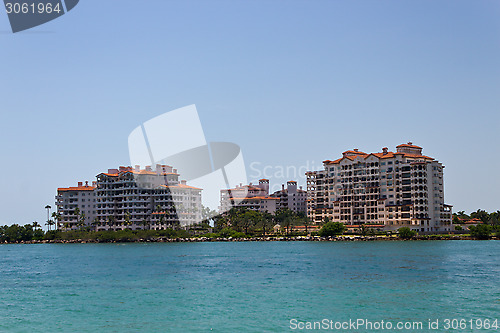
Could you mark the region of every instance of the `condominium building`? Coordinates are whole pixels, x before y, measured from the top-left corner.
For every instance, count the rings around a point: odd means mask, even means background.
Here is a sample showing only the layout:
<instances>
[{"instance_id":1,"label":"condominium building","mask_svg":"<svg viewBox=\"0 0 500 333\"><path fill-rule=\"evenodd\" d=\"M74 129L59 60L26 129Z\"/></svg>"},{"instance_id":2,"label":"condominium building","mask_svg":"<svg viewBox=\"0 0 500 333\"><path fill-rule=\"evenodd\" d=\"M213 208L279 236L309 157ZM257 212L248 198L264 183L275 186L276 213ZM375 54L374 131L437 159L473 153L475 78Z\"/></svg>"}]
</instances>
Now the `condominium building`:
<instances>
[{"instance_id":1,"label":"condominium building","mask_svg":"<svg viewBox=\"0 0 500 333\"><path fill-rule=\"evenodd\" d=\"M235 206L257 211L273 213L279 209L290 209L296 212L306 212L306 206L307 194L301 187L297 190L297 181L291 181L287 182L287 189L282 184L282 190L269 194L269 179L260 179L258 185L248 184L250 185L239 185L234 188L221 190L221 212L224 212Z\"/></svg>"},{"instance_id":2,"label":"condominium building","mask_svg":"<svg viewBox=\"0 0 500 333\"><path fill-rule=\"evenodd\" d=\"M445 204L444 197L443 165L433 158L422 154L422 148L410 142L396 146L396 152L390 152L387 147L376 153L365 153L356 149L343 152L342 157L332 161L328 160L323 162L324 170L307 172L307 214L315 222L322 222L326 218L352 226L365 225L378 226L386 230L396 230L402 227L408 227L414 230L425 232L438 231L450 231L452 217L450 205Z\"/></svg>"},{"instance_id":3,"label":"condominium building","mask_svg":"<svg viewBox=\"0 0 500 333\"><path fill-rule=\"evenodd\" d=\"M220 191L221 195L220 206L219 208L221 213L225 212L234 207L241 207L252 210L263 212L273 213L276 211L278 198L270 197L269 194L269 179L260 179L258 185L254 185L251 183L248 185L244 185L240 184L234 188L228 189L224 189Z\"/></svg>"},{"instance_id":4,"label":"condominium building","mask_svg":"<svg viewBox=\"0 0 500 333\"><path fill-rule=\"evenodd\" d=\"M296 181L288 181L286 189L284 184L282 184L282 189L271 194L271 197L278 198L277 205L277 209L289 209L295 212L299 212L306 213L306 209L307 191L303 190L301 185L298 189Z\"/></svg>"},{"instance_id":5,"label":"condominium building","mask_svg":"<svg viewBox=\"0 0 500 333\"><path fill-rule=\"evenodd\" d=\"M91 196L93 201L92 214L85 220L85 224L91 224L98 230L113 230L129 228L134 230L147 228L156 229L165 229L169 227L178 226L184 227L202 221L201 189L187 185L185 180L180 180L176 169L166 165L157 165L154 171L149 165L144 169L121 166L117 169L108 169L108 172L98 174L95 186L88 190L87 196ZM76 202L71 202L71 196L58 196L58 206L69 206L68 218L74 210ZM70 229L78 226L71 222Z\"/></svg>"},{"instance_id":6,"label":"condominium building","mask_svg":"<svg viewBox=\"0 0 500 333\"><path fill-rule=\"evenodd\" d=\"M95 195L96 182L94 181L90 186L87 180L84 186L83 182L78 182L77 187L58 188L57 190L56 203L57 211L60 217L57 223L59 228L69 228L69 229L78 227L79 223L89 224L96 218L96 211L95 206L96 202ZM74 213L79 211L79 215Z\"/></svg>"}]
</instances>

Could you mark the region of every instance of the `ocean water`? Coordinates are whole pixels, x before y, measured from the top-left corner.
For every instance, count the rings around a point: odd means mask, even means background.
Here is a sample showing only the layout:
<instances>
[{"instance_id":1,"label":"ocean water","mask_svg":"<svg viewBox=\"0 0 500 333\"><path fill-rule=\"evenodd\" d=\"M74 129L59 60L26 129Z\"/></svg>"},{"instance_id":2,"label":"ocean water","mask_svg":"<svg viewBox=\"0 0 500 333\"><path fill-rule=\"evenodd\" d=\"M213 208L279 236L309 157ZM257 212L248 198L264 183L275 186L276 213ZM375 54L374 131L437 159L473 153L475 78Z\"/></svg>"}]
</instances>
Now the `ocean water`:
<instances>
[{"instance_id":1,"label":"ocean water","mask_svg":"<svg viewBox=\"0 0 500 333\"><path fill-rule=\"evenodd\" d=\"M248 242L226 243L64 244L0 245L0 332L277 332L298 331L292 323L314 323L327 319L334 323L361 319L373 322L423 322L422 329L402 330L408 332L445 332L444 319L500 320L500 241L418 241L414 242ZM351 328L337 331L369 332L377 330L364 327L355 329ZM469 328L454 330L462 332L490 332L499 330L480 330ZM438 321L439 330L428 329L428 320Z\"/></svg>"}]
</instances>

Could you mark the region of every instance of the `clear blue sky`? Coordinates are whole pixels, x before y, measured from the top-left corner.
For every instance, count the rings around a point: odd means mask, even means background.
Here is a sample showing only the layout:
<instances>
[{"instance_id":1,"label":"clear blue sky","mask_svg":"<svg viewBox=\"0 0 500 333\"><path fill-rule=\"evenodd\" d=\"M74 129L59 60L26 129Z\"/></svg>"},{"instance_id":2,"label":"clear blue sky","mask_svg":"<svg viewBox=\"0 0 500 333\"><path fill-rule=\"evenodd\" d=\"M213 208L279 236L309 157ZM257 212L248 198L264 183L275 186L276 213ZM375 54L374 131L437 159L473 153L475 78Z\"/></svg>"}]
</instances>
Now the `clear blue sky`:
<instances>
[{"instance_id":1,"label":"clear blue sky","mask_svg":"<svg viewBox=\"0 0 500 333\"><path fill-rule=\"evenodd\" d=\"M445 163L445 198L457 210L499 210L500 166L499 141L500 107L500 2L492 0L476 1L332 1L236 1L171 1L161 0L139 1L83 0L71 12L49 23L26 32L11 34L6 13L0 13L1 73L0 94L1 201L0 224L41 222L45 220L44 205L53 204L57 187L74 186L80 180L95 180L95 175L108 168L129 164L127 136L136 126L157 115L190 104L197 105L208 141L228 141L238 143L242 148L251 181L259 176L249 165L272 166L271 184L278 184L292 175L279 176L280 167L312 165L320 168L322 160L336 158L345 150L355 148L372 153L410 140L424 148L424 153Z\"/></svg>"}]
</instances>

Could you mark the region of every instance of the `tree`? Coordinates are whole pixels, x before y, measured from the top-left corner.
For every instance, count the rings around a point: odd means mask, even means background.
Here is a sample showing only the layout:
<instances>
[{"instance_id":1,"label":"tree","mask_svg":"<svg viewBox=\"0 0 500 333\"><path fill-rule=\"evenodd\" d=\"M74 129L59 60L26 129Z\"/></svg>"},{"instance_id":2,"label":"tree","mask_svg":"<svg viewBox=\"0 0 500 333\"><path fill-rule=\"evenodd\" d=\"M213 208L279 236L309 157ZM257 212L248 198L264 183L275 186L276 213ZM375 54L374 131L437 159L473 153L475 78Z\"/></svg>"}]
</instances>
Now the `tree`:
<instances>
[{"instance_id":1,"label":"tree","mask_svg":"<svg viewBox=\"0 0 500 333\"><path fill-rule=\"evenodd\" d=\"M308 228L311 224L311 221L309 217L305 216L302 219L302 224L304 225L306 234L308 233Z\"/></svg>"},{"instance_id":2,"label":"tree","mask_svg":"<svg viewBox=\"0 0 500 333\"><path fill-rule=\"evenodd\" d=\"M326 218L325 216L321 222L321 225L325 225L327 223L331 222L331 221L330 217L326 216Z\"/></svg>"},{"instance_id":3,"label":"tree","mask_svg":"<svg viewBox=\"0 0 500 333\"><path fill-rule=\"evenodd\" d=\"M146 226L149 226L149 223L147 219L143 219L142 223L143 227L143 230L146 230Z\"/></svg>"},{"instance_id":4,"label":"tree","mask_svg":"<svg viewBox=\"0 0 500 333\"><path fill-rule=\"evenodd\" d=\"M32 224L32 225L35 230L42 227L41 226L37 221L36 222L35 220Z\"/></svg>"},{"instance_id":5,"label":"tree","mask_svg":"<svg viewBox=\"0 0 500 333\"><path fill-rule=\"evenodd\" d=\"M248 210L240 215L240 222L245 234L249 234L248 233L249 228L255 226L260 219L261 219L261 215L260 212L257 212L252 210Z\"/></svg>"},{"instance_id":6,"label":"tree","mask_svg":"<svg viewBox=\"0 0 500 333\"><path fill-rule=\"evenodd\" d=\"M125 214L124 220L124 224L127 226L130 226L132 224L131 220L131 216L130 212L127 211Z\"/></svg>"},{"instance_id":7,"label":"tree","mask_svg":"<svg viewBox=\"0 0 500 333\"><path fill-rule=\"evenodd\" d=\"M225 215L227 218L227 226L230 227L237 227L239 216L244 209L239 208L235 207L232 207L230 210L225 213Z\"/></svg>"},{"instance_id":8,"label":"tree","mask_svg":"<svg viewBox=\"0 0 500 333\"><path fill-rule=\"evenodd\" d=\"M55 225L55 222L50 219L44 224L47 226L48 226L48 231L52 230L51 229L51 226Z\"/></svg>"},{"instance_id":9,"label":"tree","mask_svg":"<svg viewBox=\"0 0 500 333\"><path fill-rule=\"evenodd\" d=\"M52 224L50 222L50 211L51 207L50 205L46 205L45 208L46 210L47 208L47 221L46 225L48 225L48 229L50 232L50 227Z\"/></svg>"},{"instance_id":10,"label":"tree","mask_svg":"<svg viewBox=\"0 0 500 333\"><path fill-rule=\"evenodd\" d=\"M410 239L416 236L417 232L407 227L403 227L398 229L399 237L403 239Z\"/></svg>"},{"instance_id":11,"label":"tree","mask_svg":"<svg viewBox=\"0 0 500 333\"><path fill-rule=\"evenodd\" d=\"M489 217L488 224L493 225L491 226L495 226L499 225L499 219L495 214L497 213L491 213Z\"/></svg>"},{"instance_id":12,"label":"tree","mask_svg":"<svg viewBox=\"0 0 500 333\"><path fill-rule=\"evenodd\" d=\"M271 229L273 225L273 215L270 213L266 211L262 213L261 212L261 217L259 221L258 220L258 224L262 229L263 235L265 236L267 231Z\"/></svg>"},{"instance_id":13,"label":"tree","mask_svg":"<svg viewBox=\"0 0 500 333\"><path fill-rule=\"evenodd\" d=\"M14 224L10 226L4 226L1 234L1 238L0 238L3 242L7 241L8 242L12 242L27 241L32 240L34 235L33 228L33 224L28 224L21 226Z\"/></svg>"},{"instance_id":14,"label":"tree","mask_svg":"<svg viewBox=\"0 0 500 333\"><path fill-rule=\"evenodd\" d=\"M360 227L360 233L362 236L366 236L368 233L368 229L363 223Z\"/></svg>"},{"instance_id":15,"label":"tree","mask_svg":"<svg viewBox=\"0 0 500 333\"><path fill-rule=\"evenodd\" d=\"M498 226L500 223L500 210L497 210L497 211L490 214L489 219L489 224L493 225L494 226Z\"/></svg>"},{"instance_id":16,"label":"tree","mask_svg":"<svg viewBox=\"0 0 500 333\"><path fill-rule=\"evenodd\" d=\"M95 228L93 229L97 231L97 227L99 223L99 219L96 217L95 217L91 224L91 225Z\"/></svg>"},{"instance_id":17,"label":"tree","mask_svg":"<svg viewBox=\"0 0 500 333\"><path fill-rule=\"evenodd\" d=\"M85 225L85 213L83 212L77 207L74 211L74 215L76 216L77 224L77 228L78 226L81 230Z\"/></svg>"},{"instance_id":18,"label":"tree","mask_svg":"<svg viewBox=\"0 0 500 333\"><path fill-rule=\"evenodd\" d=\"M218 232L227 227L228 227L228 219L226 216L222 215L219 215L214 218L214 228L216 232Z\"/></svg>"},{"instance_id":19,"label":"tree","mask_svg":"<svg viewBox=\"0 0 500 333\"><path fill-rule=\"evenodd\" d=\"M61 214L57 212L53 212L52 215L52 220L55 221L55 228L58 229L59 229L59 223L61 220Z\"/></svg>"},{"instance_id":20,"label":"tree","mask_svg":"<svg viewBox=\"0 0 500 333\"><path fill-rule=\"evenodd\" d=\"M210 224L215 222L215 219L218 215L216 211L202 205L201 212L201 217L203 221L207 221Z\"/></svg>"},{"instance_id":21,"label":"tree","mask_svg":"<svg viewBox=\"0 0 500 333\"><path fill-rule=\"evenodd\" d=\"M479 224L475 226L470 226L469 228L471 236L477 239L489 239L493 229L490 225L484 224Z\"/></svg>"},{"instance_id":22,"label":"tree","mask_svg":"<svg viewBox=\"0 0 500 333\"><path fill-rule=\"evenodd\" d=\"M473 218L480 219L483 223L487 223L489 219L489 214L484 210L478 209L477 211L470 214L470 217Z\"/></svg>"},{"instance_id":23,"label":"tree","mask_svg":"<svg viewBox=\"0 0 500 333\"><path fill-rule=\"evenodd\" d=\"M114 216L108 216L107 223L105 223L109 226L114 228L116 220ZM112 230L114 230L113 228Z\"/></svg>"},{"instance_id":24,"label":"tree","mask_svg":"<svg viewBox=\"0 0 500 333\"><path fill-rule=\"evenodd\" d=\"M284 208L286 209L280 209L275 212L275 219L280 225L284 226L287 231L287 235L289 232L290 228L293 224L293 221L295 217L295 213L292 210Z\"/></svg>"},{"instance_id":25,"label":"tree","mask_svg":"<svg viewBox=\"0 0 500 333\"><path fill-rule=\"evenodd\" d=\"M334 236L338 235L343 234L346 229L345 225L343 223L337 222L326 222L322 227L319 232L320 236L325 237Z\"/></svg>"}]
</instances>

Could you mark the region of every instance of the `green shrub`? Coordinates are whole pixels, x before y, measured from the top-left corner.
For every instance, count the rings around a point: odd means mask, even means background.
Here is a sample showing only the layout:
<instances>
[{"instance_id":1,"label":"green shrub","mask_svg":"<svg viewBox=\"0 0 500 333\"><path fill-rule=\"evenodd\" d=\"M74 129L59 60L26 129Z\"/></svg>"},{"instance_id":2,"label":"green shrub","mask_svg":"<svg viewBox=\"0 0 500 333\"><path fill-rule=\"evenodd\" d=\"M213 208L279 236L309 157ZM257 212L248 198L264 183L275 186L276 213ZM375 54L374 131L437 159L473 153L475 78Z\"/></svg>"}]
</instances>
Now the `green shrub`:
<instances>
[{"instance_id":1,"label":"green shrub","mask_svg":"<svg viewBox=\"0 0 500 333\"><path fill-rule=\"evenodd\" d=\"M417 234L418 233L414 230L409 229L411 228L405 227L403 227L398 229L399 237L403 239L410 239L416 236Z\"/></svg>"},{"instance_id":2,"label":"green shrub","mask_svg":"<svg viewBox=\"0 0 500 333\"><path fill-rule=\"evenodd\" d=\"M471 236L475 238L476 239L489 239L491 234L493 230L492 226L485 224L479 224L476 226L470 226L469 228Z\"/></svg>"},{"instance_id":3,"label":"green shrub","mask_svg":"<svg viewBox=\"0 0 500 333\"><path fill-rule=\"evenodd\" d=\"M337 222L326 222L320 230L319 233L320 236L325 237L334 236L343 234L346 229L345 225L343 223Z\"/></svg>"},{"instance_id":4,"label":"green shrub","mask_svg":"<svg viewBox=\"0 0 500 333\"><path fill-rule=\"evenodd\" d=\"M201 236L201 237L212 238L218 238L221 236L217 233L207 233L202 235Z\"/></svg>"}]
</instances>

